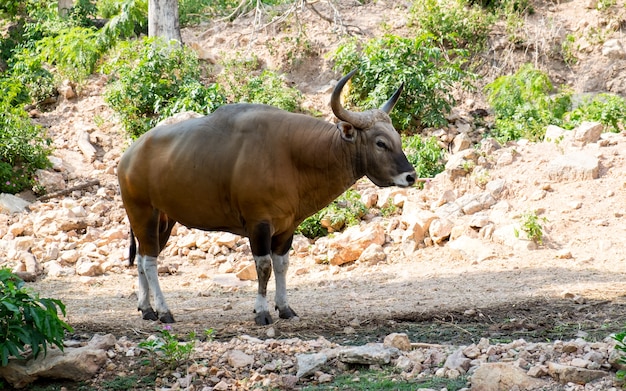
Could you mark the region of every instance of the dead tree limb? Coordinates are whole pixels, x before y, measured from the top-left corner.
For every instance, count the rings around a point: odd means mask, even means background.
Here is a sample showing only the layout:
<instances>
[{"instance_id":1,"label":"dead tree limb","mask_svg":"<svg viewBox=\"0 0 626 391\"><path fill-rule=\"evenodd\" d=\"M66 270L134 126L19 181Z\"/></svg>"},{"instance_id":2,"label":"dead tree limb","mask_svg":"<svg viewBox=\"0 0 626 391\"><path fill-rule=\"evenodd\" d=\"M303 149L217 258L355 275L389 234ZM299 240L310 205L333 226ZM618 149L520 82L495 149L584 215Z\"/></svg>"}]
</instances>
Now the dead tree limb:
<instances>
[{"instance_id":1,"label":"dead tree limb","mask_svg":"<svg viewBox=\"0 0 626 391\"><path fill-rule=\"evenodd\" d=\"M62 196L67 195L77 190L81 190L93 186L99 186L100 184L99 180L91 180L83 184L78 185L56 192L49 194L47 194L37 198L38 201L45 201L54 198Z\"/></svg>"}]
</instances>

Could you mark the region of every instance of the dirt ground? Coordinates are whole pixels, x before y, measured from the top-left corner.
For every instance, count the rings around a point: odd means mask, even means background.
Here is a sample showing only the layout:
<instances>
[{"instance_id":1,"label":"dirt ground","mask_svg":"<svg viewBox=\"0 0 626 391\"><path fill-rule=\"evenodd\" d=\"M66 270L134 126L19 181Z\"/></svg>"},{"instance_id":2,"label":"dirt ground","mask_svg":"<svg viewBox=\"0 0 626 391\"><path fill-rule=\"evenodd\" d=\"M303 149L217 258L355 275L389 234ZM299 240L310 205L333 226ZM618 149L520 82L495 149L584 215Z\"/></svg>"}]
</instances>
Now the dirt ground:
<instances>
[{"instance_id":1,"label":"dirt ground","mask_svg":"<svg viewBox=\"0 0 626 391\"><path fill-rule=\"evenodd\" d=\"M423 248L407 258L399 249L393 249L386 262L375 265L354 264L338 267L316 264L297 256L292 256L288 287L291 307L299 314L299 320L279 321L272 326L277 336L311 338L321 335L339 342L356 343L380 339L390 332L407 332L414 341L457 344L469 343L483 337L503 340L521 338L541 340L570 339L585 334L598 340L622 328L626 322L626 282L623 240L625 232L626 176L623 153L626 142L620 134L616 145L598 149L602 167L599 179L588 181L556 183L548 179L544 169L550 160L563 152L553 145L519 145L511 147L517 155L512 164L495 166L490 172L490 179L505 178L510 185L506 200L510 205L509 216L540 209L545 217L545 245L536 249L518 248L492 243L484 244L489 256L476 258L461 256L447 245ZM179 333L213 328L217 339L227 339L234 335L245 334L262 337L267 335L268 328L254 325L252 310L256 293L256 282L239 282L231 275L219 275L203 263L191 264L186 259L169 257L166 261L180 264L177 274L161 276L161 284L177 322L174 329ZM69 321L79 337L108 332L142 339L156 328L155 323L141 320L136 308L136 271L131 268L119 274L107 274L96 278L70 277L45 277L30 286L43 296L58 298L66 304ZM270 55L265 44L273 34L270 28L260 31L252 40L250 19L184 31L184 35L219 57L227 50L249 50L264 58L269 66L281 61L280 54ZM379 1L366 6L344 6L341 10L345 25L357 25L368 35L376 34L382 22L391 23L393 32L406 29L405 8L391 6L392 2ZM324 88L336 75L321 55L290 70L286 76L302 89L309 105L325 107L328 94ZM326 22L319 21L306 31L315 47L322 55L338 44L338 36ZM571 17L564 25L572 24L585 9L576 2L567 2L558 6L551 5L551 14L565 19L568 6ZM73 115L89 118L99 105L78 100ZM550 68L574 85L576 69ZM433 201L442 186L424 191L423 196ZM543 198L535 199L534 193L548 185L549 189ZM571 259L558 257L563 250L571 251ZM307 273L295 274L300 267L306 267ZM268 296L273 299L273 278ZM571 207L572 201L581 203L579 208ZM460 186L458 191L471 191Z\"/></svg>"}]
</instances>

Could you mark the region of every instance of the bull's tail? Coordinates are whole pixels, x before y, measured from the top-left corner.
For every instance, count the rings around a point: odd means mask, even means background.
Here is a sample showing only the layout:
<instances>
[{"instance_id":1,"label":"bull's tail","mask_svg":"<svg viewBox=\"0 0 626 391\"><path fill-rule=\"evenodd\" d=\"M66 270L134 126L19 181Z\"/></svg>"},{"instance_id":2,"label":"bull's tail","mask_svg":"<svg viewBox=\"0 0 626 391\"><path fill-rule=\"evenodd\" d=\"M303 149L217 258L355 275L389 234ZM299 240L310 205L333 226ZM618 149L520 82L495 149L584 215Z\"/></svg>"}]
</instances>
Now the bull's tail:
<instances>
[{"instance_id":1,"label":"bull's tail","mask_svg":"<svg viewBox=\"0 0 626 391\"><path fill-rule=\"evenodd\" d=\"M129 259L129 266L133 266L137 250L137 247L135 237L132 228L130 230L130 238Z\"/></svg>"}]
</instances>

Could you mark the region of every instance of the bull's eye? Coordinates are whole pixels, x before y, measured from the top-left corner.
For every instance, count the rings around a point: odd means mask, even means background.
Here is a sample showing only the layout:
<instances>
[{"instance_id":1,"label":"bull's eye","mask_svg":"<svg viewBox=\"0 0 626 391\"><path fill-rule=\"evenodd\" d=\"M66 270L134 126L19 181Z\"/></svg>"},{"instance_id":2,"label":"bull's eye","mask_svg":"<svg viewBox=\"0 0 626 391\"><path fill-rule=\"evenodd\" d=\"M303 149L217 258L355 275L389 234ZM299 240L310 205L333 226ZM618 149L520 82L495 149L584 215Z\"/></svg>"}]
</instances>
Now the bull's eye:
<instances>
[{"instance_id":1,"label":"bull's eye","mask_svg":"<svg viewBox=\"0 0 626 391\"><path fill-rule=\"evenodd\" d=\"M382 149L388 150L388 148L385 142L380 140L379 139L376 143L377 146Z\"/></svg>"}]
</instances>

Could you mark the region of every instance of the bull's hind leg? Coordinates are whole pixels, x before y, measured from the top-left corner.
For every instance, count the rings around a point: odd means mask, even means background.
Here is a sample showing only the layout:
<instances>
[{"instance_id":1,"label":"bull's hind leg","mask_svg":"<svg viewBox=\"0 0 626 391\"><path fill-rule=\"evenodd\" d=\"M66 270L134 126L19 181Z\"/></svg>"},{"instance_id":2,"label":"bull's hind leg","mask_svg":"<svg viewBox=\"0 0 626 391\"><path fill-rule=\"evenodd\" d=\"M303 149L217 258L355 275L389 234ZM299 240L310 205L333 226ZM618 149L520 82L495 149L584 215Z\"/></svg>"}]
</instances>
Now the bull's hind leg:
<instances>
[{"instance_id":1,"label":"bull's hind leg","mask_svg":"<svg viewBox=\"0 0 626 391\"><path fill-rule=\"evenodd\" d=\"M255 315L255 323L258 325L267 325L273 323L272 317L269 312L269 308L267 300L267 288L268 282L271 276L272 269L271 246L271 228L270 224L266 222L262 222L253 226L253 231L249 238L258 277L258 291L254 309Z\"/></svg>"},{"instance_id":2,"label":"bull's hind leg","mask_svg":"<svg viewBox=\"0 0 626 391\"><path fill-rule=\"evenodd\" d=\"M150 214L144 208L145 213L138 214L140 209L136 208L131 220L130 213L129 218L139 245L137 258L138 274L138 308L142 313L143 320L160 320L165 323L173 323L174 319L167 305L158 280L157 257L169 237L172 228L175 223L157 210L150 210ZM155 303L156 312L150 304L150 295Z\"/></svg>"}]
</instances>

